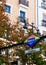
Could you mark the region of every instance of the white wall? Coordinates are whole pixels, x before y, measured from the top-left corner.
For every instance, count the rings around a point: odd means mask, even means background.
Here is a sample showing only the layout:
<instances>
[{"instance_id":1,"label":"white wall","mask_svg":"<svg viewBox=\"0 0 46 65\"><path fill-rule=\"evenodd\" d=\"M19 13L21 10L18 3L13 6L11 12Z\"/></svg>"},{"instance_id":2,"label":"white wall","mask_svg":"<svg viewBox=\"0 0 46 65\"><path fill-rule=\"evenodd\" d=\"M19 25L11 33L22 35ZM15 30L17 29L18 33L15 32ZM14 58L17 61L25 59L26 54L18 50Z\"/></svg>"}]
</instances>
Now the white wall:
<instances>
[{"instance_id":1,"label":"white wall","mask_svg":"<svg viewBox=\"0 0 46 65\"><path fill-rule=\"evenodd\" d=\"M43 34L43 31L46 31L46 27L42 26L43 14L44 13L46 13L46 10L42 8L41 9L41 4L42 0L36 0L38 1L37 5L38 5L37 17L36 21L37 19L37 25L39 29L41 34Z\"/></svg>"},{"instance_id":2,"label":"white wall","mask_svg":"<svg viewBox=\"0 0 46 65\"><path fill-rule=\"evenodd\" d=\"M27 13L28 9L27 11L28 7L25 6L20 4L19 11L19 16L20 14L20 10L25 12L25 16L27 19Z\"/></svg>"}]
</instances>

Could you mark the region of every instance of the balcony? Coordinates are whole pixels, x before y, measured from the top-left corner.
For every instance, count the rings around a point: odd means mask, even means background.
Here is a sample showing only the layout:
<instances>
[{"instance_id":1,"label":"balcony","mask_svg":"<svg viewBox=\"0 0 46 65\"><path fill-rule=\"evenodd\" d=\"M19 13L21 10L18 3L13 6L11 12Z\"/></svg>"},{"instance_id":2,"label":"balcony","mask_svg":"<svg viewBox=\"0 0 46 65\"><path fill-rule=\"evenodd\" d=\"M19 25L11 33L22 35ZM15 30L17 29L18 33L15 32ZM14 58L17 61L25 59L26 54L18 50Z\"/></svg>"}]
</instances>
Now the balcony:
<instances>
[{"instance_id":1,"label":"balcony","mask_svg":"<svg viewBox=\"0 0 46 65\"><path fill-rule=\"evenodd\" d=\"M26 22L26 18L19 16L18 19L19 22L25 23Z\"/></svg>"},{"instance_id":2,"label":"balcony","mask_svg":"<svg viewBox=\"0 0 46 65\"><path fill-rule=\"evenodd\" d=\"M44 20L42 20L42 26L45 26L46 28L46 21Z\"/></svg>"},{"instance_id":3,"label":"balcony","mask_svg":"<svg viewBox=\"0 0 46 65\"><path fill-rule=\"evenodd\" d=\"M25 0L19 0L19 4L21 4L28 7L29 5L29 1Z\"/></svg>"},{"instance_id":4,"label":"balcony","mask_svg":"<svg viewBox=\"0 0 46 65\"><path fill-rule=\"evenodd\" d=\"M46 9L46 2L42 2L41 5L42 8L45 9Z\"/></svg>"}]
</instances>

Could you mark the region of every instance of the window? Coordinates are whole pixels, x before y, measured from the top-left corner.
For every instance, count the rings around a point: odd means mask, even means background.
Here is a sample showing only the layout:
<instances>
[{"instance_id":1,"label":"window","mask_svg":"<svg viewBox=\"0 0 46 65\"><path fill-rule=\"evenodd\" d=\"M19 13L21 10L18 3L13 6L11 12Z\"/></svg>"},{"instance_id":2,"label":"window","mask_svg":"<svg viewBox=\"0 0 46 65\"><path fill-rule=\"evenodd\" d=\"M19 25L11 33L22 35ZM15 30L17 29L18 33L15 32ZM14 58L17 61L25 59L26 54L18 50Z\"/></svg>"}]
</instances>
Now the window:
<instances>
[{"instance_id":1,"label":"window","mask_svg":"<svg viewBox=\"0 0 46 65\"><path fill-rule=\"evenodd\" d=\"M43 13L43 20L45 20L46 22L46 13Z\"/></svg>"},{"instance_id":2,"label":"window","mask_svg":"<svg viewBox=\"0 0 46 65\"><path fill-rule=\"evenodd\" d=\"M46 13L43 13L43 15L42 26L45 26L46 28Z\"/></svg>"},{"instance_id":3,"label":"window","mask_svg":"<svg viewBox=\"0 0 46 65\"><path fill-rule=\"evenodd\" d=\"M7 13L11 13L10 12L11 7L9 5L5 5L5 10Z\"/></svg>"},{"instance_id":4,"label":"window","mask_svg":"<svg viewBox=\"0 0 46 65\"><path fill-rule=\"evenodd\" d=\"M43 2L46 2L46 0L43 0Z\"/></svg>"},{"instance_id":5,"label":"window","mask_svg":"<svg viewBox=\"0 0 46 65\"><path fill-rule=\"evenodd\" d=\"M20 16L25 18L25 12L21 11L20 12Z\"/></svg>"},{"instance_id":6,"label":"window","mask_svg":"<svg viewBox=\"0 0 46 65\"><path fill-rule=\"evenodd\" d=\"M21 22L25 22L25 12L21 11L20 12L20 20Z\"/></svg>"}]
</instances>

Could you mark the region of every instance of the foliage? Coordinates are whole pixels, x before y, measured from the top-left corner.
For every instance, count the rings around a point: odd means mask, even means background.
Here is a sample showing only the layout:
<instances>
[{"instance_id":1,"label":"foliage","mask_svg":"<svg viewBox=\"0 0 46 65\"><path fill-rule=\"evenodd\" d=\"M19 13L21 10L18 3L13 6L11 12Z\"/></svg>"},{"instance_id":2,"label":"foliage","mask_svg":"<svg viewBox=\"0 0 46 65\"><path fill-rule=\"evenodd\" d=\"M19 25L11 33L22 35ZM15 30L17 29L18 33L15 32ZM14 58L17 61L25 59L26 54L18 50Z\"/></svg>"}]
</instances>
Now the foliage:
<instances>
[{"instance_id":1,"label":"foliage","mask_svg":"<svg viewBox=\"0 0 46 65\"><path fill-rule=\"evenodd\" d=\"M0 65L3 65L5 63L7 65L8 65L8 61L7 63L1 56L0 61Z\"/></svg>"},{"instance_id":2,"label":"foliage","mask_svg":"<svg viewBox=\"0 0 46 65\"><path fill-rule=\"evenodd\" d=\"M25 34L25 30L23 28L20 24L19 22L15 23L17 24L10 27L9 23L9 19L7 15L5 13L5 8L4 8L6 1L4 0L0 0L2 3L0 5L0 37L6 38L8 40L12 41L16 41L17 43L21 43L19 42L23 41L28 38L29 35L32 34L32 29L28 30L27 28L27 36L23 35ZM17 46L17 50L16 55L19 56L23 64L24 65L28 62L31 57L31 61L37 65L45 65L46 63L46 61L43 61L43 58L40 56L42 52L42 50L44 50L44 54L46 54L46 46L42 40L41 42L34 47L34 48L38 48L39 47L41 49L40 52L34 53L27 55L25 54L25 50L30 49L29 47L25 45L19 47L21 48L18 48ZM1 65L1 63L2 63L6 62L1 58L0 58L0 65ZM0 48L2 44L3 47L4 46L2 41L0 41L1 45L0 43ZM7 43L6 43L7 45L9 44ZM40 37L39 34L38 36ZM34 32L33 34L35 34ZM5 35L6 33L6 37ZM10 44L12 44L11 42ZM20 26L21 26L21 27L20 28ZM41 43L41 44L40 45L40 43Z\"/></svg>"},{"instance_id":3,"label":"foliage","mask_svg":"<svg viewBox=\"0 0 46 65\"><path fill-rule=\"evenodd\" d=\"M0 37L3 37L4 35L5 30L9 29L9 27L8 23L9 19L7 15L5 13L5 6L4 8L5 4L5 0L0 0L1 4L0 2Z\"/></svg>"},{"instance_id":4,"label":"foliage","mask_svg":"<svg viewBox=\"0 0 46 65\"><path fill-rule=\"evenodd\" d=\"M19 56L22 62L22 65L26 65L27 61L28 63L29 57L25 54L25 50L30 48L24 45L21 47L21 45L19 49L18 47L17 50L16 55ZM22 49L21 50L21 48L22 48Z\"/></svg>"},{"instance_id":5,"label":"foliage","mask_svg":"<svg viewBox=\"0 0 46 65\"><path fill-rule=\"evenodd\" d=\"M45 53L41 51L46 50L45 48L45 44L44 43L42 44L43 41L42 41L33 48L38 48L42 49L38 52L31 54L31 58L34 64L35 63L37 65L45 65L46 61L43 61L43 57L40 55ZM45 63L44 64L44 62L45 62Z\"/></svg>"},{"instance_id":6,"label":"foliage","mask_svg":"<svg viewBox=\"0 0 46 65\"><path fill-rule=\"evenodd\" d=\"M29 35L32 34L32 29L29 29L28 32Z\"/></svg>"},{"instance_id":7,"label":"foliage","mask_svg":"<svg viewBox=\"0 0 46 65\"><path fill-rule=\"evenodd\" d=\"M7 30L7 32L9 28L10 30L10 27L8 23L9 21L8 15L5 14L5 6L6 0L0 0L0 38L3 37L4 38L5 37L5 33L8 33L4 31ZM3 58L1 56L0 59L0 65L4 64L2 63L6 63L6 64L7 65L7 62L5 62ZM4 42L0 40L0 48L4 46L3 43ZM0 52L1 54L1 50ZM7 36L8 36L8 35L7 34Z\"/></svg>"}]
</instances>

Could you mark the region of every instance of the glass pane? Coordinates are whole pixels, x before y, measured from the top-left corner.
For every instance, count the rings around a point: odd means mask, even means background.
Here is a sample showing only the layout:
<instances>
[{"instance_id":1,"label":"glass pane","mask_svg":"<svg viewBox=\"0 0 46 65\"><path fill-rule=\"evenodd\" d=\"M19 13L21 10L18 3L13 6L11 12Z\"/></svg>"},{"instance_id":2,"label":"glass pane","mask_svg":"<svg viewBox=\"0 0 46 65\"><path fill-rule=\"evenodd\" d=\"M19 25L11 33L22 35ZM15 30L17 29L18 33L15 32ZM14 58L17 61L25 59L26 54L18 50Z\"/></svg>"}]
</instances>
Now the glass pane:
<instances>
[{"instance_id":1,"label":"glass pane","mask_svg":"<svg viewBox=\"0 0 46 65\"><path fill-rule=\"evenodd\" d=\"M21 17L25 17L25 12L21 11L20 10L20 15Z\"/></svg>"},{"instance_id":2,"label":"glass pane","mask_svg":"<svg viewBox=\"0 0 46 65\"><path fill-rule=\"evenodd\" d=\"M9 13L10 13L10 6L6 5L5 5L5 11Z\"/></svg>"}]
</instances>

